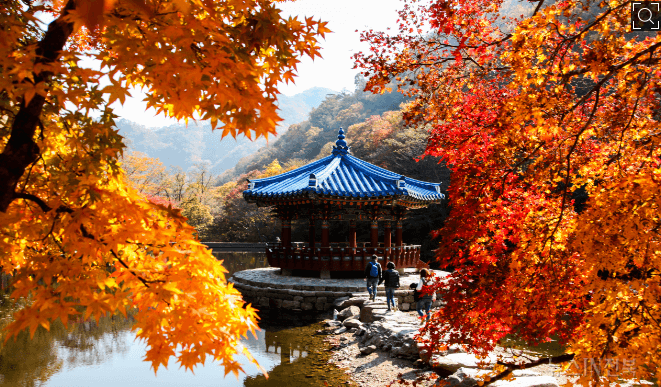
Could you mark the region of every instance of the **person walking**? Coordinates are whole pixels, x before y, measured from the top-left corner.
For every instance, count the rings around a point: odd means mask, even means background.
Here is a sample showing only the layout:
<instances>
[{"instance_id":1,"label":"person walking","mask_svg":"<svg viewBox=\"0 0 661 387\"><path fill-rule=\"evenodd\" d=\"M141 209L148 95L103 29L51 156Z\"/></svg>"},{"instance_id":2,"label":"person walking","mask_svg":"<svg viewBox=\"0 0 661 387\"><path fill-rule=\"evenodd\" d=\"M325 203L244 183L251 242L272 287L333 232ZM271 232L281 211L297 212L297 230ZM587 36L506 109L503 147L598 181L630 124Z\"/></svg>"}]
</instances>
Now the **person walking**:
<instances>
[{"instance_id":1,"label":"person walking","mask_svg":"<svg viewBox=\"0 0 661 387\"><path fill-rule=\"evenodd\" d=\"M436 293L430 288L433 283L433 279L430 272L426 269L422 269L420 272L420 280L415 290L420 293L420 298L417 304L417 311L420 317L426 316L426 321L430 321L430 311L432 304L436 299ZM423 314L423 308L425 311Z\"/></svg>"},{"instance_id":2,"label":"person walking","mask_svg":"<svg viewBox=\"0 0 661 387\"><path fill-rule=\"evenodd\" d=\"M393 309L396 307L394 299L394 293L396 289L400 287L399 277L399 273L395 269L395 264L392 262L388 262L386 266L387 270L383 274L384 282L386 297L387 301L388 311L391 311L391 303Z\"/></svg>"},{"instance_id":3,"label":"person walking","mask_svg":"<svg viewBox=\"0 0 661 387\"><path fill-rule=\"evenodd\" d=\"M382 282L382 270L380 265L377 260L379 259L376 255L372 255L371 260L367 265L365 269L365 273L367 290L369 294L371 300L374 301L377 293L377 287L380 282Z\"/></svg>"}]
</instances>

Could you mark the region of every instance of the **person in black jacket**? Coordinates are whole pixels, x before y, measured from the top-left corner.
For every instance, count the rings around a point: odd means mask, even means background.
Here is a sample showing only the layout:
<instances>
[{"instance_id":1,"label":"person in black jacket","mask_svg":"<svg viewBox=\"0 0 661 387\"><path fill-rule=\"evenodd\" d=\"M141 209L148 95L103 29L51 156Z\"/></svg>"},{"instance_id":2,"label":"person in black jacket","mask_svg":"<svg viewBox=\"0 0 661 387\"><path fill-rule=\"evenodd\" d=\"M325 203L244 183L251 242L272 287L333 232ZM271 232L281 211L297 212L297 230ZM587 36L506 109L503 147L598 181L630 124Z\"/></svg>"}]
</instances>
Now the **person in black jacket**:
<instances>
[{"instance_id":1,"label":"person in black jacket","mask_svg":"<svg viewBox=\"0 0 661 387\"><path fill-rule=\"evenodd\" d=\"M393 310L396 306L394 299L394 293L396 289L400 287L399 277L399 273L395 269L395 265L393 262L389 262L386 266L388 270L386 270L383 274L386 297L387 299L388 311L391 311L391 303Z\"/></svg>"},{"instance_id":2,"label":"person in black jacket","mask_svg":"<svg viewBox=\"0 0 661 387\"><path fill-rule=\"evenodd\" d=\"M371 300L375 300L377 292L377 287L380 282L382 282L382 270L380 265L377 260L379 258L375 255L372 255L371 260L367 265L365 269L365 273L367 289Z\"/></svg>"}]
</instances>

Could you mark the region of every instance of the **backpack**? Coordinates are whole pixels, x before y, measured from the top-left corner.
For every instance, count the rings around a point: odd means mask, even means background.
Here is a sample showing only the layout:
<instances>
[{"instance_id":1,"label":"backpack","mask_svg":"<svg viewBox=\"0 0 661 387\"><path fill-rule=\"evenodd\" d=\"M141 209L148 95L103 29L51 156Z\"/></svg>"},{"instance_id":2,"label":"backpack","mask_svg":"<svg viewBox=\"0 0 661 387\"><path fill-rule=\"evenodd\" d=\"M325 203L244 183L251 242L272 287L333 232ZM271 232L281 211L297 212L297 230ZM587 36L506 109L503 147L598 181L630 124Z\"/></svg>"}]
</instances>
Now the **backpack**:
<instances>
[{"instance_id":1,"label":"backpack","mask_svg":"<svg viewBox=\"0 0 661 387\"><path fill-rule=\"evenodd\" d=\"M374 262L370 262L371 266L370 271L370 276L375 278L378 277L378 263Z\"/></svg>"},{"instance_id":2,"label":"backpack","mask_svg":"<svg viewBox=\"0 0 661 387\"><path fill-rule=\"evenodd\" d=\"M422 296L432 295L433 293L433 291L431 285L428 284L427 281L423 281L423 285L420 291L420 292Z\"/></svg>"}]
</instances>

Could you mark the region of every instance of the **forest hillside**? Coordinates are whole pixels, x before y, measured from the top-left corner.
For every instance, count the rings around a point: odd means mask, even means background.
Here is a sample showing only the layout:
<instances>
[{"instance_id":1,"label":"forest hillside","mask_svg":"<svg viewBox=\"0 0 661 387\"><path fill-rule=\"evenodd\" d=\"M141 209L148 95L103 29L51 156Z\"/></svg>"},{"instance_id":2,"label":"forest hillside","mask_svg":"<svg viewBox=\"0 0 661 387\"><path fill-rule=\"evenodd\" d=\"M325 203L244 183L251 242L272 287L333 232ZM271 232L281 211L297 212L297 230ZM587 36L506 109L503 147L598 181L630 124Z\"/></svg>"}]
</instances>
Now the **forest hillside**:
<instances>
[{"instance_id":1,"label":"forest hillside","mask_svg":"<svg viewBox=\"0 0 661 387\"><path fill-rule=\"evenodd\" d=\"M330 96L311 112L308 120L294 125L274 143L260 149L255 155L244 159L241 166L219 176L204 165L197 165L186 172L167 170L158 160L139 153L127 154L124 167L140 190L154 200L180 208L204 241L261 242L273 241L280 233L279 223L271 216L269 208L260 208L244 201L242 193L247 187L247 180L270 176L300 167L313 160L330 154L340 126L344 128L353 155L376 165L416 179L443 183L442 190L446 192L450 179L449 169L432 157L420 158L427 144L428 132L424 127L405 127L400 106L405 100L400 94L373 95L357 93ZM430 259L436 247L432 241L430 231L440 228L448 212L447 202L411 212L404 223L403 237L406 244L423 244L423 259ZM299 221L292 224L293 240L307 240L308 226L307 221ZM346 234L344 224L331 222L331 241L344 241ZM358 222L358 240L369 240L369 225Z\"/></svg>"}]
</instances>

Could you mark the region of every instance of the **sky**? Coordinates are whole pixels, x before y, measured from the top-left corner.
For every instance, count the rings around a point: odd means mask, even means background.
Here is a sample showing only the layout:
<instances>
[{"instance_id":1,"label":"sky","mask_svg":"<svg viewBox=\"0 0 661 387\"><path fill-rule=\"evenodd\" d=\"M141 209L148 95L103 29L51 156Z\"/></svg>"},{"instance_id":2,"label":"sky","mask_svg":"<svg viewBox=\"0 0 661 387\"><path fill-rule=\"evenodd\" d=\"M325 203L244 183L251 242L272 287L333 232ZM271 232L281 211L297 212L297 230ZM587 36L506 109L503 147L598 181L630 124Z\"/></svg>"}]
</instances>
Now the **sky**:
<instances>
[{"instance_id":1,"label":"sky","mask_svg":"<svg viewBox=\"0 0 661 387\"><path fill-rule=\"evenodd\" d=\"M283 94L291 96L316 86L329 88L338 91L346 90L354 91L354 76L360 71L353 68L352 54L369 49L367 45L360 42L359 32L368 29L385 31L389 27L396 27L397 11L404 4L399 0L296 0L298 1L278 4L285 16L314 17L315 20L329 21L328 26L333 32L320 42L322 58L317 57L314 61L305 57L299 64L295 84L281 85L280 90ZM144 95L136 90L132 90L133 97L127 99L122 107L118 102L114 104L115 114L148 127L159 127L173 124L177 121L161 116L155 116L154 110L145 111Z\"/></svg>"}]
</instances>

